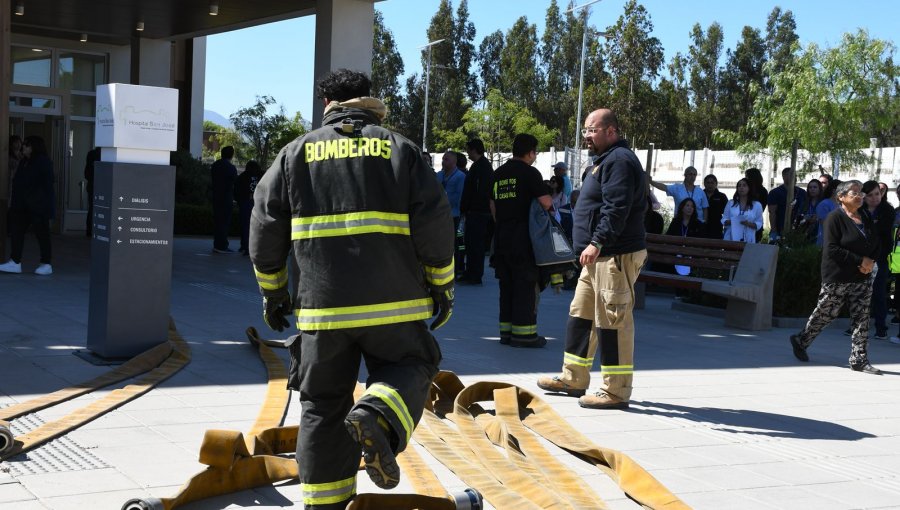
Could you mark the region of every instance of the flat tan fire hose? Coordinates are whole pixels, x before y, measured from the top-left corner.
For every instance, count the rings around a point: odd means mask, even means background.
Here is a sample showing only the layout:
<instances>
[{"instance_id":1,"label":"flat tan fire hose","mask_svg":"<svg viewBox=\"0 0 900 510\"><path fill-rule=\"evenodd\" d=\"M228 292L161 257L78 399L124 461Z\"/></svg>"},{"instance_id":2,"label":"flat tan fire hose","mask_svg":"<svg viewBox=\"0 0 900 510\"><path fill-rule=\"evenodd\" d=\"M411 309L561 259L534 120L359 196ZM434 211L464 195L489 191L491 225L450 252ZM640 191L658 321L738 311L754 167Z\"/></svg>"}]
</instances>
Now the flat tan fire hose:
<instances>
[{"instance_id":1,"label":"flat tan fire hose","mask_svg":"<svg viewBox=\"0 0 900 510\"><path fill-rule=\"evenodd\" d=\"M479 382L465 388L454 373L441 371L435 380L431 407L437 412L446 412L446 416L459 430L454 429L432 412L426 411L415 436L432 454L457 474L462 481L483 493L486 499L497 508L606 508L605 503L572 474L565 474L566 469L525 428L598 467L610 476L628 496L646 508L672 510L682 510L690 508L629 457L621 452L597 446L565 421L552 407L528 391L507 383L495 382ZM496 414L487 411L481 404L494 401ZM508 457L501 456L495 445L505 449Z\"/></svg>"},{"instance_id":2,"label":"flat tan fire hose","mask_svg":"<svg viewBox=\"0 0 900 510\"><path fill-rule=\"evenodd\" d=\"M605 509L605 503L584 480L547 451L540 441L540 436L596 466L615 480L626 494L646 508L665 510L690 510L684 503L626 455L616 451L598 447L572 427L548 405L529 392L508 383L482 382L465 387L453 372L440 372L434 382L431 395L414 438L472 489L451 496L414 448L409 447L397 457L402 473L418 494L359 494L347 505L347 510L478 510L483 508L481 494L497 509ZM262 341L251 327L246 335L258 349L269 375L267 397L256 423L247 435L235 431L207 430L200 452L200 462L209 467L192 477L173 498L132 499L123 506L123 510L171 510L192 501L298 478L298 467L295 458L278 455L295 452L298 426L280 427L289 400L284 365L265 344L282 347L278 342ZM359 384L354 395L358 399L365 388ZM493 403L495 411L482 407L486 403Z\"/></svg>"},{"instance_id":3,"label":"flat tan fire hose","mask_svg":"<svg viewBox=\"0 0 900 510\"><path fill-rule=\"evenodd\" d=\"M176 373L190 361L190 349L175 329L174 322L170 320L167 342L148 350L122 365L101 376L77 385L0 410L0 418L9 419L33 412L99 389L116 382L146 374L132 384L112 391L106 396L59 419L47 423L21 436L13 438L7 423L0 421L0 461L31 450L51 440L61 436L141 396Z\"/></svg>"}]
</instances>

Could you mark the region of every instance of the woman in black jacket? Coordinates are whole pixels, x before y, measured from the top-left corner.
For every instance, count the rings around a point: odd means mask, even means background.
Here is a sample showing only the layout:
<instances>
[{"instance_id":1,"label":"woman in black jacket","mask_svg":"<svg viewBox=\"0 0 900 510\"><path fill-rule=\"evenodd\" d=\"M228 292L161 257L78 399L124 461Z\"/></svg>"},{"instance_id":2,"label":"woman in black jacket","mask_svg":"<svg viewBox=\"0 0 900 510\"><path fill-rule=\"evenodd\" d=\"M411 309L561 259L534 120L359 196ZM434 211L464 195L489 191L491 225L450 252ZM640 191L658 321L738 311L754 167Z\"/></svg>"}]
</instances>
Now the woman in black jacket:
<instances>
[{"instance_id":1,"label":"woman in black jacket","mask_svg":"<svg viewBox=\"0 0 900 510\"><path fill-rule=\"evenodd\" d=\"M888 256L892 250L893 244L892 234L894 218L894 211L890 204L883 201L880 187L877 181L872 180L864 183L861 189L865 197L864 204L859 210L874 224L876 235L879 241L879 249L876 259L877 269L873 284L873 290L871 303L872 313L875 319L876 330L875 339L887 339L887 285L889 273Z\"/></svg>"},{"instance_id":2,"label":"woman in black jacket","mask_svg":"<svg viewBox=\"0 0 900 510\"><path fill-rule=\"evenodd\" d=\"M10 217L11 259L0 266L0 272L21 273L21 261L25 235L30 225L34 230L40 249L40 264L34 273L40 275L52 275L50 234L49 225L54 212L53 167L47 153L46 146L42 138L37 136L30 136L25 138L23 145L24 158L20 164L12 183L12 192L9 213Z\"/></svg>"},{"instance_id":3,"label":"woman in black jacket","mask_svg":"<svg viewBox=\"0 0 900 510\"><path fill-rule=\"evenodd\" d=\"M697 207L693 199L687 197L681 203L675 216L666 231L666 235L670 235L686 237L704 237L704 228L702 223L700 222L696 213Z\"/></svg>"},{"instance_id":4,"label":"woman in black jacket","mask_svg":"<svg viewBox=\"0 0 900 510\"><path fill-rule=\"evenodd\" d=\"M844 304L848 305L852 321L852 346L849 361L851 370L880 375L881 371L871 365L867 355L869 313L876 259L879 252L879 240L873 223L860 209L863 203L862 183L856 180L841 182L834 195L840 206L825 218L823 228L824 239L821 268L822 284L816 308L802 331L790 337L793 353L797 359L804 362L809 360L806 350L819 334L837 315Z\"/></svg>"},{"instance_id":5,"label":"woman in black jacket","mask_svg":"<svg viewBox=\"0 0 900 510\"><path fill-rule=\"evenodd\" d=\"M676 214L665 233L667 235L687 237L704 237L705 232L703 223L700 222L697 215L697 206L693 199L687 198L680 203ZM666 266L666 271L674 273L684 275L690 274L691 270L690 266L680 265Z\"/></svg>"}]
</instances>

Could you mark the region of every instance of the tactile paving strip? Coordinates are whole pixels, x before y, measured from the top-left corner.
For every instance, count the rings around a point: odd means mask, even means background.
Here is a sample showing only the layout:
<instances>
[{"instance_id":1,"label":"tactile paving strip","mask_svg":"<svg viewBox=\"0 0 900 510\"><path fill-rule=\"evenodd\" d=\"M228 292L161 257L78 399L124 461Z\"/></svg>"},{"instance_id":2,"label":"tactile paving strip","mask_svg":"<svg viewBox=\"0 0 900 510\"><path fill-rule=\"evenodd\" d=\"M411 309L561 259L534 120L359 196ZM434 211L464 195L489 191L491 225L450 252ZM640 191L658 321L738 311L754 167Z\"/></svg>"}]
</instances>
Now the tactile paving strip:
<instances>
[{"instance_id":1,"label":"tactile paving strip","mask_svg":"<svg viewBox=\"0 0 900 510\"><path fill-rule=\"evenodd\" d=\"M67 437L61 437L33 450L8 459L0 463L0 468L12 475L17 476L52 473L101 469L110 467L109 465ZM16 419L11 423L11 430L15 436L24 434L44 424L44 420L34 414L30 414Z\"/></svg>"},{"instance_id":2,"label":"tactile paving strip","mask_svg":"<svg viewBox=\"0 0 900 510\"><path fill-rule=\"evenodd\" d=\"M262 297L258 292L252 292L219 284L211 283L189 283L190 286L198 288L224 296L239 300L256 304L261 303Z\"/></svg>"}]
</instances>

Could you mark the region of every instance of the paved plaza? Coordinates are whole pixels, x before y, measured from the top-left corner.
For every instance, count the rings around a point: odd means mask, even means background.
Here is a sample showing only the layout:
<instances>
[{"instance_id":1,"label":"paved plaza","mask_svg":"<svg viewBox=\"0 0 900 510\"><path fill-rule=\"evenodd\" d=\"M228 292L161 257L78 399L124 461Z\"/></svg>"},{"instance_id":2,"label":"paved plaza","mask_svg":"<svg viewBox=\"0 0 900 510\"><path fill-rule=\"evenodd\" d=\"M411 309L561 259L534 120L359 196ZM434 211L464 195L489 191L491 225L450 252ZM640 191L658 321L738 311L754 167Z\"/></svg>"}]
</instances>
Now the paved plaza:
<instances>
[{"instance_id":1,"label":"paved plaza","mask_svg":"<svg viewBox=\"0 0 900 510\"><path fill-rule=\"evenodd\" d=\"M786 328L756 333L726 328L721 318L673 310L671 296L649 294L646 309L637 311L634 395L629 411L582 410L573 398L543 394L535 385L536 377L556 374L561 365L564 334L571 291L556 295L546 290L540 302L539 331L550 340L545 349L518 349L500 345L497 336L497 283L486 276L484 287L458 287L453 319L436 334L444 354L443 369L455 371L465 383L494 379L519 385L539 395L597 444L627 453L694 509L900 509L900 346L872 340L869 359L886 373L882 377L853 372L846 367L851 345L839 324L825 331L810 349L811 363L801 364L792 357ZM176 326L193 351L190 364L151 392L43 447L0 464L0 510L117 510L130 497L166 497L204 467L196 460L205 429L249 430L266 393L266 371L243 332L252 325L265 336L276 337L262 322L262 306L248 257L211 254L211 239L179 238L175 240L171 310ZM54 236L54 275L0 275L0 406L23 401L91 378L109 369L93 366L71 353L86 346L90 247L87 238ZM286 483L187 505L185 510L302 508L298 483ZM603 473L577 460L566 459L614 509L639 509ZM108 393L102 390L14 421L17 435L75 410ZM465 485L417 445L449 491ZM29 237L22 269L33 272L38 250ZM300 409L294 394L286 423L297 424ZM359 475L360 492L378 491L363 473ZM404 478L397 491L412 490Z\"/></svg>"}]
</instances>

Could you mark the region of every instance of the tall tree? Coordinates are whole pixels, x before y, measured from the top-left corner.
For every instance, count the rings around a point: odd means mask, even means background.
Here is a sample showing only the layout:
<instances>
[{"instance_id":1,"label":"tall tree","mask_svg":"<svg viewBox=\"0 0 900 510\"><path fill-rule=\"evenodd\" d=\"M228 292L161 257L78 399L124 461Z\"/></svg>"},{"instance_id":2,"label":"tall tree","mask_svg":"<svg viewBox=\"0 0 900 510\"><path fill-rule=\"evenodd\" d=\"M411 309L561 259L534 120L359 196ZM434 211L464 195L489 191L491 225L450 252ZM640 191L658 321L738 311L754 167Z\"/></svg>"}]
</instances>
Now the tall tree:
<instances>
[{"instance_id":1,"label":"tall tree","mask_svg":"<svg viewBox=\"0 0 900 510\"><path fill-rule=\"evenodd\" d=\"M505 97L522 105L531 111L535 109L539 77L537 70L538 45L535 25L529 24L526 16L517 19L506 35L504 48L501 52L500 64L502 69L501 82Z\"/></svg>"},{"instance_id":2,"label":"tall tree","mask_svg":"<svg viewBox=\"0 0 900 510\"><path fill-rule=\"evenodd\" d=\"M453 131L462 125L462 118L469 105L464 101L466 87L464 74L460 72L456 37L459 32L452 4L449 0L441 0L437 11L432 18L426 33L428 41L444 40L431 46L431 61L428 120L428 147L437 147L438 140L433 140L432 133L436 130L447 132ZM422 59L423 69L428 69L428 49L424 49Z\"/></svg>"},{"instance_id":3,"label":"tall tree","mask_svg":"<svg viewBox=\"0 0 900 510\"><path fill-rule=\"evenodd\" d=\"M655 101L649 94L653 91L652 84L658 76L663 64L663 48L658 38L652 37L653 25L651 18L645 7L634 0L628 0L621 15L615 24L605 31L612 36L606 43L607 63L615 81L612 103L628 136L633 144L637 145L651 141L647 139L653 122L650 105Z\"/></svg>"},{"instance_id":4,"label":"tall tree","mask_svg":"<svg viewBox=\"0 0 900 510\"><path fill-rule=\"evenodd\" d=\"M577 16L571 12L574 2L570 0L565 15L561 15L555 0L548 7L545 22L545 31L541 40L540 55L543 86L535 114L539 121L557 130L559 134L555 143L560 147L572 146L574 142L581 57L581 50L586 16ZM608 73L604 70L602 39L595 29L589 28L585 62L585 73L584 104L597 105L608 99ZM587 114L582 111L582 118Z\"/></svg>"},{"instance_id":5,"label":"tall tree","mask_svg":"<svg viewBox=\"0 0 900 510\"><path fill-rule=\"evenodd\" d=\"M469 14L467 0L461 0L456 12L455 29L456 61L459 77L463 83L466 97L473 103L478 99L478 85L476 76L470 72L475 56L474 40L476 32L474 23L469 20Z\"/></svg>"},{"instance_id":6,"label":"tall tree","mask_svg":"<svg viewBox=\"0 0 900 510\"><path fill-rule=\"evenodd\" d=\"M405 94L402 98L399 108L399 116L396 128L399 132L423 148L422 139L424 116L424 79L416 73L407 78L405 85Z\"/></svg>"},{"instance_id":7,"label":"tall tree","mask_svg":"<svg viewBox=\"0 0 900 510\"><path fill-rule=\"evenodd\" d=\"M499 29L484 38L480 44L477 57L479 72L479 89L476 103L486 99L488 90L501 87L501 76L503 68L501 61L501 55L506 42L503 34Z\"/></svg>"},{"instance_id":8,"label":"tall tree","mask_svg":"<svg viewBox=\"0 0 900 510\"><path fill-rule=\"evenodd\" d=\"M766 61L765 52L765 43L760 34L759 30L746 25L742 31L742 37L733 52L730 48L727 52L727 61L722 77L721 84L720 103L722 107L722 113L719 124L719 128L733 131L738 131L744 128L752 112L753 104L764 83L763 67Z\"/></svg>"},{"instance_id":9,"label":"tall tree","mask_svg":"<svg viewBox=\"0 0 900 510\"><path fill-rule=\"evenodd\" d=\"M796 22L791 10L782 11L777 5L768 16L765 39L767 59L771 64L768 76L770 78L782 72L795 59L795 44L800 40L796 32Z\"/></svg>"},{"instance_id":10,"label":"tall tree","mask_svg":"<svg viewBox=\"0 0 900 510\"><path fill-rule=\"evenodd\" d=\"M676 121L674 125L676 129L673 133L673 137L669 139L670 145L663 144L659 148L669 149L684 148L691 146L686 142L691 136L689 132L692 119L692 110L689 98L688 69L688 62L682 53L677 51L668 65L669 80L663 80L660 84L659 90L666 98L666 104Z\"/></svg>"},{"instance_id":11,"label":"tall tree","mask_svg":"<svg viewBox=\"0 0 900 510\"><path fill-rule=\"evenodd\" d=\"M395 127L399 119L401 104L401 90L399 79L404 73L404 64L396 45L392 32L385 26L382 12L375 10L372 70L371 74L372 88L372 95L383 100L388 107L388 114L385 120L385 126Z\"/></svg>"},{"instance_id":12,"label":"tall tree","mask_svg":"<svg viewBox=\"0 0 900 510\"><path fill-rule=\"evenodd\" d=\"M692 44L689 48L689 71L690 95L692 102L692 114L689 127L690 138L686 141L689 145L697 148L704 147L712 147L712 130L718 126L720 111L718 103L718 96L720 89L719 74L719 60L721 55L723 43L723 33L720 25L714 21L705 32L699 24L695 24L691 31Z\"/></svg>"}]
</instances>

